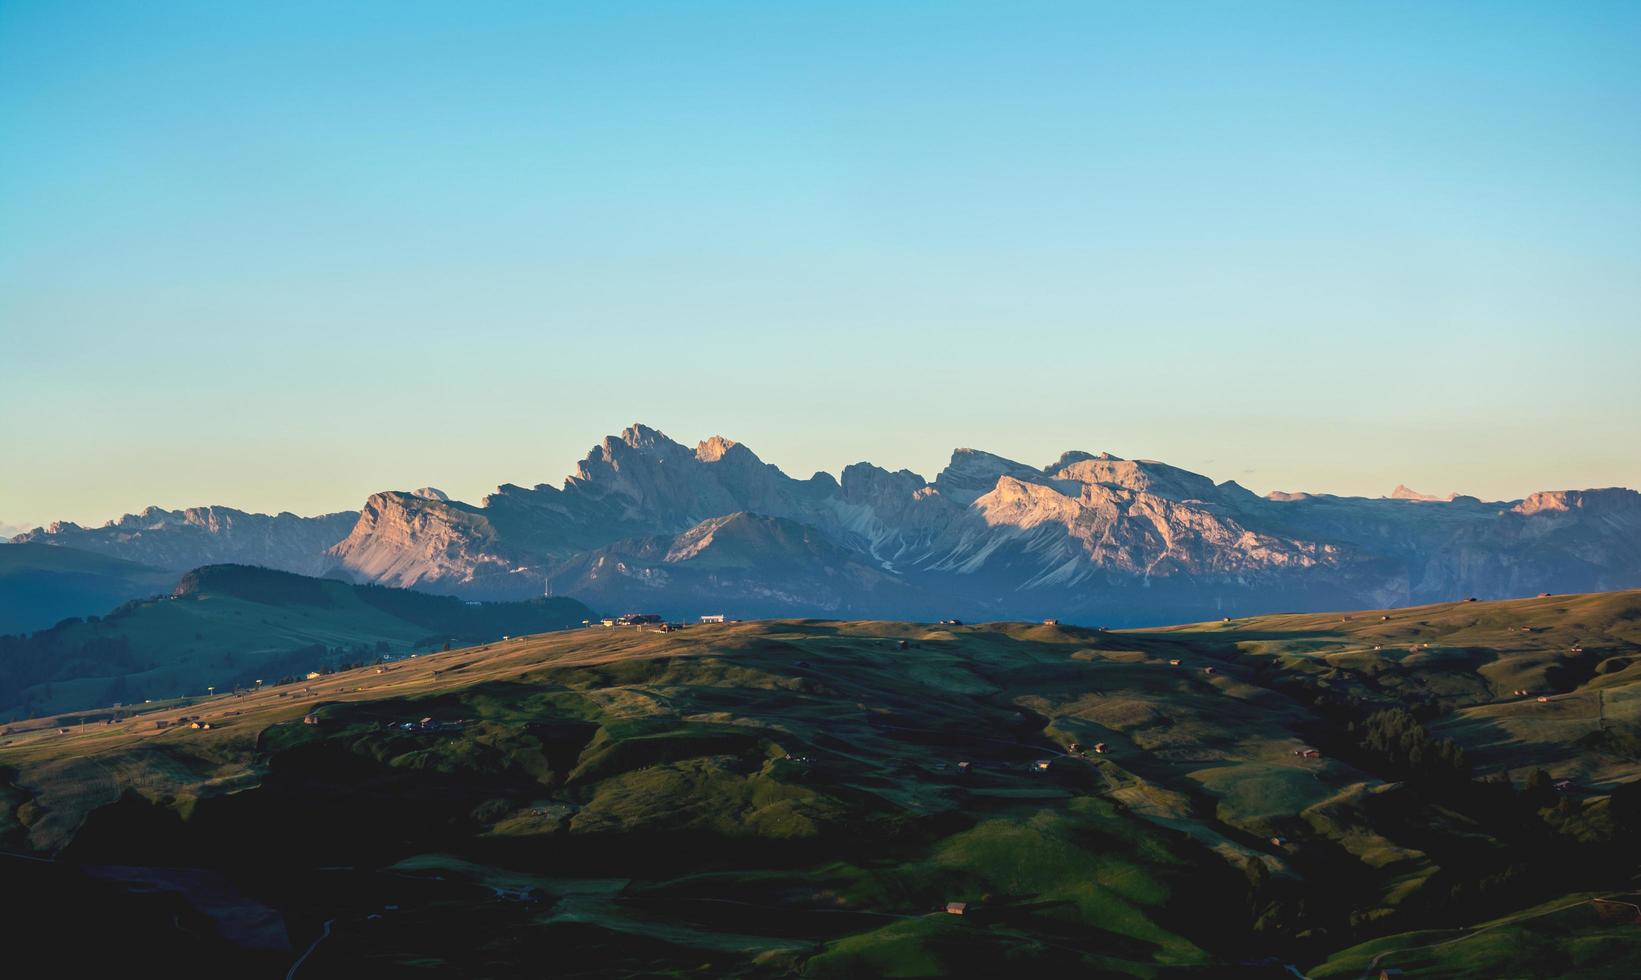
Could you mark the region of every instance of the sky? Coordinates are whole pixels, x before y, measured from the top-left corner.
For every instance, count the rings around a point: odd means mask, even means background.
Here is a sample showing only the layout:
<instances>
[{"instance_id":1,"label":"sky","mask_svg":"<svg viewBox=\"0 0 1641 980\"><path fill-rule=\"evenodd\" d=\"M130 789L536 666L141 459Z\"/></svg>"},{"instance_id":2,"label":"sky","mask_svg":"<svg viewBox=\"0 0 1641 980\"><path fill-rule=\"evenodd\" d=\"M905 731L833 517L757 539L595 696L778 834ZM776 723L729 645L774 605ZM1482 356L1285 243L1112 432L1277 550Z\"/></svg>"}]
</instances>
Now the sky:
<instances>
[{"instance_id":1,"label":"sky","mask_svg":"<svg viewBox=\"0 0 1641 980\"><path fill-rule=\"evenodd\" d=\"M688 443L722 433L798 477L864 460L933 476L959 445L1041 464L1072 448L1163 460L1253 488L1384 495L1396 485L1509 500L1535 490L1641 483L1641 5L1630 3L964 3L80 3L0 2L0 523L99 522L152 504L313 513L356 508L370 492L432 485L473 501L499 483L558 483L602 437L640 420Z\"/></svg>"}]
</instances>

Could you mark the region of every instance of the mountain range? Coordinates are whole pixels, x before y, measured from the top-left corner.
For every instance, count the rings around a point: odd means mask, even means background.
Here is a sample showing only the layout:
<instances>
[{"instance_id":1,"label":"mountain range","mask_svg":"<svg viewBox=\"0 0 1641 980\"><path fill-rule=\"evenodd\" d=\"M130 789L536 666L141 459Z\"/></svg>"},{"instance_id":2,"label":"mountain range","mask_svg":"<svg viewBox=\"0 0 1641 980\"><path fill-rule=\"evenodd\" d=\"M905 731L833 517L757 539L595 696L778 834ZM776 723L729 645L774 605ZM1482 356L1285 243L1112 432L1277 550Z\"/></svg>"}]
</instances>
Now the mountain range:
<instances>
[{"instance_id":1,"label":"mountain range","mask_svg":"<svg viewBox=\"0 0 1641 980\"><path fill-rule=\"evenodd\" d=\"M1465 495L1434 497L1399 487L1388 499L1280 492L1263 495L1164 463L1073 450L1040 467L974 449L958 449L934 480L864 462L802 480L790 477L743 445L717 435L691 448L637 423L594 447L562 485L502 486L475 505L432 489L376 492L357 513L265 516L219 507L144 511L94 529L62 522L17 535L16 542L64 545L165 570L233 562L481 599L569 594L605 611L898 617L1035 618L1128 625L1288 610L1390 606L1471 596L1493 598L1641 586L1641 494L1622 488L1543 491L1520 500L1487 502Z\"/></svg>"}]
</instances>

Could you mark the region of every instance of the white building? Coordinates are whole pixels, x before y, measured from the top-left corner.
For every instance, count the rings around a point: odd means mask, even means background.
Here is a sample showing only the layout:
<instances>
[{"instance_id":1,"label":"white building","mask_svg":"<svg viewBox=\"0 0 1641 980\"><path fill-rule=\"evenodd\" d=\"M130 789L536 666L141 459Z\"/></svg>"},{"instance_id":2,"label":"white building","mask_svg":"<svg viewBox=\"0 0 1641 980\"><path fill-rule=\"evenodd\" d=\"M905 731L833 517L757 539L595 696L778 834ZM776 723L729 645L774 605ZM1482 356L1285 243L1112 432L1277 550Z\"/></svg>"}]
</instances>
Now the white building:
<instances>
[{"instance_id":1,"label":"white building","mask_svg":"<svg viewBox=\"0 0 1641 980\"><path fill-rule=\"evenodd\" d=\"M713 614L711 615L702 615L698 618L701 624L721 624L725 622L726 618L724 614Z\"/></svg>"}]
</instances>

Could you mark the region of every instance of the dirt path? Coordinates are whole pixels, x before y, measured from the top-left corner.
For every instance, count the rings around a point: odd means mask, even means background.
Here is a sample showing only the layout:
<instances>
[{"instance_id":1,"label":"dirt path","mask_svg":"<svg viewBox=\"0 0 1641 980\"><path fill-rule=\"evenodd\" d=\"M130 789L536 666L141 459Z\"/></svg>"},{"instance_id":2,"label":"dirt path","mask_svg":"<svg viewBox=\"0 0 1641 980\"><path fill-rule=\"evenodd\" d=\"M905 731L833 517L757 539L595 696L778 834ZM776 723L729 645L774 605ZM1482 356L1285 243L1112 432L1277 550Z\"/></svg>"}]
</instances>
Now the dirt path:
<instances>
[{"instance_id":1,"label":"dirt path","mask_svg":"<svg viewBox=\"0 0 1641 980\"><path fill-rule=\"evenodd\" d=\"M335 918L326 921L323 925L322 932L292 965L287 973L286 980L294 980L300 967L315 951L325 939L329 938L332 933Z\"/></svg>"},{"instance_id":2,"label":"dirt path","mask_svg":"<svg viewBox=\"0 0 1641 980\"><path fill-rule=\"evenodd\" d=\"M1374 956L1363 975L1363 980L1370 980L1379 969L1380 961L1388 956L1399 955L1420 950L1444 947L1464 941L1489 930L1563 912L1583 905L1601 901L1610 901L1614 896L1605 896L1597 898L1586 898L1566 905L1536 913L1520 915L1496 921L1483 926L1469 929L1465 934L1447 940L1383 952Z\"/></svg>"}]
</instances>

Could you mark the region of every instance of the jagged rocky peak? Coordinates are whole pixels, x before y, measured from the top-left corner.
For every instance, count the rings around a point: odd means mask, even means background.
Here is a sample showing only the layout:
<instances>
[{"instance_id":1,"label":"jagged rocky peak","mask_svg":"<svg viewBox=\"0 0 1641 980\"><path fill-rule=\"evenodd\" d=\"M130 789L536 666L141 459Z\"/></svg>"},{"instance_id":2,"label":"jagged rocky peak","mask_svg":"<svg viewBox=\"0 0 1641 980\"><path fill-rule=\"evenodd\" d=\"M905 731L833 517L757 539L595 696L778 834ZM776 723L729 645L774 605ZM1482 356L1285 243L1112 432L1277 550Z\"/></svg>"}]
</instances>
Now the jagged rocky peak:
<instances>
[{"instance_id":1,"label":"jagged rocky peak","mask_svg":"<svg viewBox=\"0 0 1641 980\"><path fill-rule=\"evenodd\" d=\"M966 506L995 487L1000 479L1005 476L1032 482L1040 482L1044 475L1034 468L992 453L968 448L959 448L954 451L948 464L937 477L933 484L942 495Z\"/></svg>"},{"instance_id":2,"label":"jagged rocky peak","mask_svg":"<svg viewBox=\"0 0 1641 980\"><path fill-rule=\"evenodd\" d=\"M396 521L408 526L413 520L412 515L420 510L416 501L433 499L402 491L379 491L369 496L361 507L356 527L371 525L384 520ZM338 547L347 544L345 540L338 543Z\"/></svg>"},{"instance_id":3,"label":"jagged rocky peak","mask_svg":"<svg viewBox=\"0 0 1641 980\"><path fill-rule=\"evenodd\" d=\"M187 525L216 528L231 522L235 516L250 516L241 511L214 505L178 510L169 510L156 506L150 506L135 514L127 514L105 522L102 528L130 531L152 530Z\"/></svg>"},{"instance_id":4,"label":"jagged rocky peak","mask_svg":"<svg viewBox=\"0 0 1641 980\"><path fill-rule=\"evenodd\" d=\"M445 502L449 502L450 498L445 492L437 488L429 486L417 489L411 492L412 496L423 499Z\"/></svg>"},{"instance_id":5,"label":"jagged rocky peak","mask_svg":"<svg viewBox=\"0 0 1641 980\"><path fill-rule=\"evenodd\" d=\"M1095 454L1080 450L1069 450L1061 454L1058 460L1042 468L1042 474L1052 476L1068 467L1084 461L1120 461L1122 458L1106 452Z\"/></svg>"},{"instance_id":6,"label":"jagged rocky peak","mask_svg":"<svg viewBox=\"0 0 1641 980\"><path fill-rule=\"evenodd\" d=\"M892 471L865 461L845 466L840 484L844 499L850 502L873 503L887 497L907 497L925 488L929 485L921 476L907 469Z\"/></svg>"},{"instance_id":7,"label":"jagged rocky peak","mask_svg":"<svg viewBox=\"0 0 1641 980\"><path fill-rule=\"evenodd\" d=\"M640 423L636 422L621 432L620 441L635 450L659 450L668 451L684 448L660 431ZM609 447L611 440L606 438L605 445Z\"/></svg>"},{"instance_id":8,"label":"jagged rocky peak","mask_svg":"<svg viewBox=\"0 0 1641 980\"><path fill-rule=\"evenodd\" d=\"M596 481L621 470L623 460L650 457L666 458L679 454L691 455L688 450L659 431L639 423L634 423L617 436L608 436L599 444L593 447L578 466L577 472L566 479L566 489L578 482Z\"/></svg>"},{"instance_id":9,"label":"jagged rocky peak","mask_svg":"<svg viewBox=\"0 0 1641 980\"><path fill-rule=\"evenodd\" d=\"M715 462L724 458L730 451L738 446L736 442L719 435L714 435L708 439L701 441L696 450L696 458L703 462Z\"/></svg>"},{"instance_id":10,"label":"jagged rocky peak","mask_svg":"<svg viewBox=\"0 0 1641 980\"><path fill-rule=\"evenodd\" d=\"M182 512L172 512L152 505L145 508L139 513L130 513L105 521L101 526L105 528L131 529L161 526L168 523L181 523ZM65 524L65 527L72 527L77 525Z\"/></svg>"},{"instance_id":11,"label":"jagged rocky peak","mask_svg":"<svg viewBox=\"0 0 1641 980\"><path fill-rule=\"evenodd\" d=\"M1390 499L1425 502L1452 502L1458 495L1454 493L1442 496L1421 493L1410 488L1403 484L1398 484L1390 495Z\"/></svg>"},{"instance_id":12,"label":"jagged rocky peak","mask_svg":"<svg viewBox=\"0 0 1641 980\"><path fill-rule=\"evenodd\" d=\"M1042 472L1046 475L1051 475L1074 463L1096 458L1093 454L1079 450L1070 450L1061 454L1058 460L1043 467Z\"/></svg>"},{"instance_id":13,"label":"jagged rocky peak","mask_svg":"<svg viewBox=\"0 0 1641 980\"><path fill-rule=\"evenodd\" d=\"M732 468L761 469L768 468L784 479L784 474L770 464L766 464L746 445L719 435L715 435L700 442L695 451L695 457L698 462L705 464L713 464Z\"/></svg>"}]
</instances>

